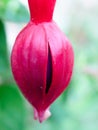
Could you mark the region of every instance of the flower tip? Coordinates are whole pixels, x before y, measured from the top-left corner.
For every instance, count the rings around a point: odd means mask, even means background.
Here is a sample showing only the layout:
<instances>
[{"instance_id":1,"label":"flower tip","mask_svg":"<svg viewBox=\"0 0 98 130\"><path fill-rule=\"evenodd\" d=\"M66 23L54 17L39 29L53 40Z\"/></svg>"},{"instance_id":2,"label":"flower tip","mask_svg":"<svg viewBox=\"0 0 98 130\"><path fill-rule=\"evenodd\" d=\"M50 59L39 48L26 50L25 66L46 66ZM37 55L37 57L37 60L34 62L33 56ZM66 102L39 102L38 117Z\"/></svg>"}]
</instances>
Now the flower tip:
<instances>
[{"instance_id":1,"label":"flower tip","mask_svg":"<svg viewBox=\"0 0 98 130\"><path fill-rule=\"evenodd\" d=\"M48 107L45 111L38 112L34 107L34 119L37 120L38 119L40 123L41 123L46 120L47 120L47 117L48 119L51 115L51 113Z\"/></svg>"},{"instance_id":2,"label":"flower tip","mask_svg":"<svg viewBox=\"0 0 98 130\"><path fill-rule=\"evenodd\" d=\"M35 107L34 110L34 119L37 120L38 118L38 113Z\"/></svg>"}]
</instances>

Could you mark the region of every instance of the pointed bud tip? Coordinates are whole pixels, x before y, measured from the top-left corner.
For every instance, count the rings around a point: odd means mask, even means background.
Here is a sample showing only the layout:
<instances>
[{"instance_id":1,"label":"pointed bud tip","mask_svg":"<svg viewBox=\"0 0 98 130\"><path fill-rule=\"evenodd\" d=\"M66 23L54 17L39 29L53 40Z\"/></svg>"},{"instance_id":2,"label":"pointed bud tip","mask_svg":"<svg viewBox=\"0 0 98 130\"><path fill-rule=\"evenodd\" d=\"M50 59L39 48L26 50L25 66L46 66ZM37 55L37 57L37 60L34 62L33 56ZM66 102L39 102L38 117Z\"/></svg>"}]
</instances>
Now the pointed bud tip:
<instances>
[{"instance_id":1,"label":"pointed bud tip","mask_svg":"<svg viewBox=\"0 0 98 130\"><path fill-rule=\"evenodd\" d=\"M38 119L40 123L41 123L46 120L51 116L51 113L48 107L45 111L42 111L38 112L35 107L34 109L34 119L37 120Z\"/></svg>"}]
</instances>

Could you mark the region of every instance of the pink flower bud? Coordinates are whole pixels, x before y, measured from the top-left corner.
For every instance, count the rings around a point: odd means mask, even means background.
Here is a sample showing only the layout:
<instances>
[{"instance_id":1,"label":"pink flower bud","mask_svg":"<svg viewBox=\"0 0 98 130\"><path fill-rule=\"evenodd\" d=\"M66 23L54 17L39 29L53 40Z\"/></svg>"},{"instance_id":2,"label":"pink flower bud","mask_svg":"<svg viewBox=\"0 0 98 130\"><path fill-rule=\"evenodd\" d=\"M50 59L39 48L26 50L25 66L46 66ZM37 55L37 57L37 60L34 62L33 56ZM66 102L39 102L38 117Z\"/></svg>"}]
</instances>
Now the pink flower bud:
<instances>
[{"instance_id":1,"label":"pink flower bud","mask_svg":"<svg viewBox=\"0 0 98 130\"><path fill-rule=\"evenodd\" d=\"M68 40L53 21L52 20L48 22L47 21L42 22L43 20L43 16L41 20L41 15L40 18L38 14L34 13L34 9L32 7L31 12L32 10L32 15L36 20L32 21L32 19L28 24L20 33L17 38L14 46L12 51L11 60L12 71L15 79L19 87L23 94L26 98L32 105L34 108L34 119L38 119L41 122L49 117L52 114L48 111L50 106L65 89L68 85L70 81L72 73L74 58L73 50L71 45ZM37 6L38 6L36 1L40 1L41 7L38 8L44 7L41 5L45 3L41 2L46 0L43 0L29 0L30 7L31 6L35 6L31 4L35 4ZM48 0L45 1L48 5ZM51 2L53 1L54 2L56 0L50 0ZM35 9L37 12L36 8ZM49 17L51 16L50 14Z\"/></svg>"}]
</instances>

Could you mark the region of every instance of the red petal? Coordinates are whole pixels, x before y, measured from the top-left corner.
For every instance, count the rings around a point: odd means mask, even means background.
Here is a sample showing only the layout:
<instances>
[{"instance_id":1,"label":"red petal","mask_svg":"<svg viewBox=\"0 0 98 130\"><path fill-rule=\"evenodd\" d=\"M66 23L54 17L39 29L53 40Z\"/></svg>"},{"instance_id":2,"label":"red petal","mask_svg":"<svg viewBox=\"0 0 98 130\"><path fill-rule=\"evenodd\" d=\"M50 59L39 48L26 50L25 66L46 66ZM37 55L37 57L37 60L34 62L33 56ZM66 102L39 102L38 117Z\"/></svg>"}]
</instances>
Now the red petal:
<instances>
[{"instance_id":1,"label":"red petal","mask_svg":"<svg viewBox=\"0 0 98 130\"><path fill-rule=\"evenodd\" d=\"M52 23L50 24L49 24L45 26L46 30L47 37L49 44L52 57L52 68L53 72L51 73L53 73L52 78L53 76L52 81L52 83L48 92L45 99L45 104L44 106L45 108L53 102L64 90L67 86L70 80L72 73L73 65L73 61L74 57L72 48L69 42L65 37L64 35L58 28L55 24L56 23Z\"/></svg>"},{"instance_id":2,"label":"red petal","mask_svg":"<svg viewBox=\"0 0 98 130\"><path fill-rule=\"evenodd\" d=\"M44 30L41 24L37 25L29 25L25 30L21 32L19 36L17 37L15 45L13 49L12 56L12 69L15 79L17 82L21 90L25 96L34 107L38 110L40 110L40 108L43 102L45 88L46 86L46 71L47 67L48 49L48 45L46 41L46 38Z\"/></svg>"}]
</instances>

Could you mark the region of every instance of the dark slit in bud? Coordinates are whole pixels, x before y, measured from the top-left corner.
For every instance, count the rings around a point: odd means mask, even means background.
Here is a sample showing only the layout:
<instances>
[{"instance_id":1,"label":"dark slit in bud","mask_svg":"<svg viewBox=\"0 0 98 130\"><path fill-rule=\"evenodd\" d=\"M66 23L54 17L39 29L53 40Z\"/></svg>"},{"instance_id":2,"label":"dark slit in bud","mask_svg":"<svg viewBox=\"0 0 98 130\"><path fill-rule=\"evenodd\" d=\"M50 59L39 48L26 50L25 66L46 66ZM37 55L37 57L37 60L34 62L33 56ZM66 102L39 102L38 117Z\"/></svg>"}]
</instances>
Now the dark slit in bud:
<instances>
[{"instance_id":1,"label":"dark slit in bud","mask_svg":"<svg viewBox=\"0 0 98 130\"><path fill-rule=\"evenodd\" d=\"M47 94L50 88L52 80L52 58L50 48L48 44L48 58L47 69L47 73L46 77L47 75L46 84L46 92L45 90L46 94Z\"/></svg>"}]
</instances>

